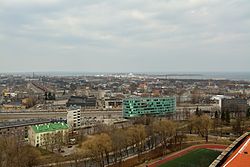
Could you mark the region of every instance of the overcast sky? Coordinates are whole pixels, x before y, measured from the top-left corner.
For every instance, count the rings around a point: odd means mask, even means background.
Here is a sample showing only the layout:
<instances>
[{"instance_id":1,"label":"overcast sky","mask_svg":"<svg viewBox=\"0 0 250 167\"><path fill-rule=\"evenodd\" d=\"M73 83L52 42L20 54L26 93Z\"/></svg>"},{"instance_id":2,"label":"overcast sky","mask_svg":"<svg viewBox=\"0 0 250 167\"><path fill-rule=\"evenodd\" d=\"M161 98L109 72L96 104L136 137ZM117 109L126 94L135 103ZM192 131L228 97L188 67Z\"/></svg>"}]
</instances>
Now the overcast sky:
<instances>
[{"instance_id":1,"label":"overcast sky","mask_svg":"<svg viewBox=\"0 0 250 167\"><path fill-rule=\"evenodd\" d=\"M0 72L37 71L72 71L95 72L187 72L213 71L250 71L250 0L244 0L0 0Z\"/></svg>"}]
</instances>

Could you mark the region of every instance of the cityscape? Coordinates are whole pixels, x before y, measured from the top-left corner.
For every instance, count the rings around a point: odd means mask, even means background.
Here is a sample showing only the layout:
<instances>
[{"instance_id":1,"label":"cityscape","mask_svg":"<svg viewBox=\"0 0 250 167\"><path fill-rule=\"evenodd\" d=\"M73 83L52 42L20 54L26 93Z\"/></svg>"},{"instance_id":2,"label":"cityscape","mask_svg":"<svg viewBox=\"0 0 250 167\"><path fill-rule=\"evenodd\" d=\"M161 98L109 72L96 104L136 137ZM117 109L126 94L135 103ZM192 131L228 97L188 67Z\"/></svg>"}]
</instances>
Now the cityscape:
<instances>
[{"instance_id":1,"label":"cityscape","mask_svg":"<svg viewBox=\"0 0 250 167\"><path fill-rule=\"evenodd\" d=\"M105 1L29 0L1 0L0 5L0 146L0 167L250 167L250 139L250 44L250 3L246 0L191 0L183 1L140 0L128 1L113 0Z\"/></svg>"},{"instance_id":2,"label":"cityscape","mask_svg":"<svg viewBox=\"0 0 250 167\"><path fill-rule=\"evenodd\" d=\"M24 151L31 152L30 159L23 159L19 160L27 166L130 166L157 166L158 161L156 157L163 157L173 152L199 144L203 147L195 150L207 149L212 152L205 156L212 158L202 162L208 166L228 145L249 130L250 102L250 81L246 80L210 79L177 79L181 75L176 76L126 73L122 74L108 74L73 76L65 76L39 75L32 74L1 74L0 81L1 100L0 125L1 143L21 149L19 155ZM18 166L14 160L4 159L4 153L6 148L2 147L2 166L13 162L13 166ZM227 162L227 160L222 160L218 162ZM12 152L13 156L18 153Z\"/></svg>"}]
</instances>

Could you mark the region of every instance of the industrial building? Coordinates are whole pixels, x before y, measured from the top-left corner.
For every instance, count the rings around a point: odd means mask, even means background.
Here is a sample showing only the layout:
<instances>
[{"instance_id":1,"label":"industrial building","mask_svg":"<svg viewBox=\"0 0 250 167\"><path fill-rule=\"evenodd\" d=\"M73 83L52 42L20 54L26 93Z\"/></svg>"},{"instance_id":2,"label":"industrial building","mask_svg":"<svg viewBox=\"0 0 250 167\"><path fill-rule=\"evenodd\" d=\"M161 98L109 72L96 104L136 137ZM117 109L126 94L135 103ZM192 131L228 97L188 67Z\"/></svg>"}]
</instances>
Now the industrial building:
<instances>
[{"instance_id":1,"label":"industrial building","mask_svg":"<svg viewBox=\"0 0 250 167\"><path fill-rule=\"evenodd\" d=\"M122 104L122 99L116 98L112 97L114 98L111 97L109 98L104 99L104 107L102 108L108 109L121 108Z\"/></svg>"},{"instance_id":2,"label":"industrial building","mask_svg":"<svg viewBox=\"0 0 250 167\"><path fill-rule=\"evenodd\" d=\"M68 100L68 102L66 104L67 107L74 106L81 106L83 108L96 108L96 105L97 101L95 97L79 96L71 96Z\"/></svg>"},{"instance_id":3,"label":"industrial building","mask_svg":"<svg viewBox=\"0 0 250 167\"><path fill-rule=\"evenodd\" d=\"M144 115L161 116L165 116L172 113L176 112L176 98L174 97L165 97L161 98L136 98L124 99L123 102L123 117L126 118L138 117Z\"/></svg>"},{"instance_id":4,"label":"industrial building","mask_svg":"<svg viewBox=\"0 0 250 167\"><path fill-rule=\"evenodd\" d=\"M51 123L36 125L31 126L28 131L28 133L29 141L32 146L39 147L44 146L48 143L50 142L54 142L57 140L59 140L63 142L64 143L66 143L68 132L69 127L66 123L62 122L57 122L59 123Z\"/></svg>"}]
</instances>

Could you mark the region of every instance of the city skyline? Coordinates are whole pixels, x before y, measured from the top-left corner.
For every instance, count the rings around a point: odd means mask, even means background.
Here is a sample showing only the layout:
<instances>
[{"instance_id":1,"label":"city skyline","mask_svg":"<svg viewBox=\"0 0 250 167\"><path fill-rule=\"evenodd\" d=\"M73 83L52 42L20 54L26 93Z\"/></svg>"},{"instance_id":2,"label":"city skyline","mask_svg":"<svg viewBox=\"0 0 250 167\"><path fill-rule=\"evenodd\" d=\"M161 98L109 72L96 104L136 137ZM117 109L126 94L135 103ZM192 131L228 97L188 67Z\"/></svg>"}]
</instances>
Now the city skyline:
<instances>
[{"instance_id":1,"label":"city skyline","mask_svg":"<svg viewBox=\"0 0 250 167\"><path fill-rule=\"evenodd\" d=\"M198 1L200 0L178 1L171 0L167 1L138 0L120 1L113 0L107 1L76 1L72 2L64 0L28 0L24 1L12 0L2 0L0 4L0 57L1 63L0 72L43 72L51 71L94 72L193 72L242 72L250 72L249 64L250 60L250 11L250 3L246 0Z\"/></svg>"}]
</instances>

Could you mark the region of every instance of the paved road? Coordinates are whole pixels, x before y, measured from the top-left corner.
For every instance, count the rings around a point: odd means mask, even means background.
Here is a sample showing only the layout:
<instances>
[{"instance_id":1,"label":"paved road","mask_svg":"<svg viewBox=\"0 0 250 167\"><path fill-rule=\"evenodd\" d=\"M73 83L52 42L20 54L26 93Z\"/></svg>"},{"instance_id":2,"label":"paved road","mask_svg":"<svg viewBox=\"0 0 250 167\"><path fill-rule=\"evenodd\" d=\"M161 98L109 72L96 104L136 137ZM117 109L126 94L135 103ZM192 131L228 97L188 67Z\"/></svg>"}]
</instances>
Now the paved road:
<instances>
[{"instance_id":1,"label":"paved road","mask_svg":"<svg viewBox=\"0 0 250 167\"><path fill-rule=\"evenodd\" d=\"M35 118L61 118L66 119L67 114L68 113L64 111L62 112L0 112L0 119L18 119ZM115 118L122 117L122 111L85 111L80 114L84 117L101 117L110 118L108 117Z\"/></svg>"},{"instance_id":2,"label":"paved road","mask_svg":"<svg viewBox=\"0 0 250 167\"><path fill-rule=\"evenodd\" d=\"M57 119L61 118L65 119L67 114L65 110L47 111L49 110L34 110L12 111L14 112L0 110L0 119L23 119L28 118L26 119L37 118L52 118ZM118 110L109 111L103 110L99 110L93 109L95 110L86 110L82 112L82 116L85 117L107 117L105 118L111 117L115 118L118 117L122 117L122 109ZM177 107L177 111L182 111L187 109L189 111L195 111L196 107L197 106L193 106L191 107ZM204 109L206 108L207 110L212 109L210 108L214 106L200 106L198 107Z\"/></svg>"}]
</instances>

